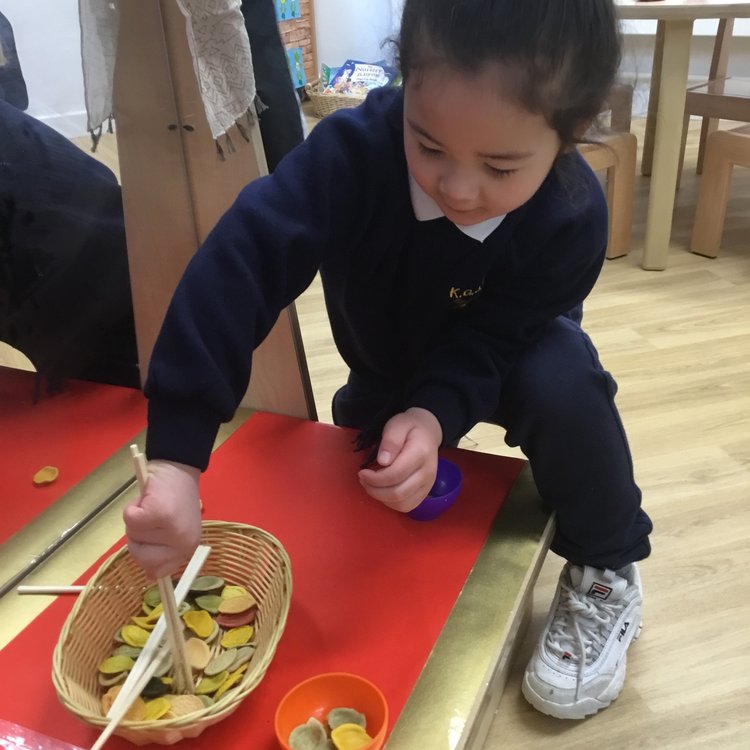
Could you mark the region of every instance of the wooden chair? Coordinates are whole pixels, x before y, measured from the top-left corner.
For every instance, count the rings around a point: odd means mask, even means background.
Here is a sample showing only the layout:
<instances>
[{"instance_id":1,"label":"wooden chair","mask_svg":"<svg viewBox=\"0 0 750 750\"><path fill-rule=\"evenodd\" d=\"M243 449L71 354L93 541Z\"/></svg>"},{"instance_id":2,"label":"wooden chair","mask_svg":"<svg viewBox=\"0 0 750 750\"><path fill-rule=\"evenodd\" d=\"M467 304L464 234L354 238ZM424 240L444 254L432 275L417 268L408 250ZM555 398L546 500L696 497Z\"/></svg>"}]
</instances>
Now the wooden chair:
<instances>
[{"instance_id":1,"label":"wooden chair","mask_svg":"<svg viewBox=\"0 0 750 750\"><path fill-rule=\"evenodd\" d=\"M713 258L718 255L727 207L732 169L735 164L750 168L750 125L732 130L713 132L708 136L696 210L690 248L692 252Z\"/></svg>"},{"instance_id":2,"label":"wooden chair","mask_svg":"<svg viewBox=\"0 0 750 750\"><path fill-rule=\"evenodd\" d=\"M605 107L610 113L610 129L617 132L630 132L631 128L634 88L633 84L619 82L612 85L610 89Z\"/></svg>"},{"instance_id":3,"label":"wooden chair","mask_svg":"<svg viewBox=\"0 0 750 750\"><path fill-rule=\"evenodd\" d=\"M690 116L699 116L703 118L696 171L701 174L707 137L718 128L719 120L724 119L750 122L750 79L728 76L728 66L734 23L734 19L720 19L718 24L708 76L703 82L688 87L686 95L685 117L681 143L680 166L683 162L688 125ZM650 175L653 156L656 104L659 81L658 77L652 81L641 163L642 175ZM660 21L657 27L654 57L654 71L660 70L664 30L664 22Z\"/></svg>"},{"instance_id":4,"label":"wooden chair","mask_svg":"<svg viewBox=\"0 0 750 750\"><path fill-rule=\"evenodd\" d=\"M721 119L750 122L750 79L728 76L728 66L734 19L723 19L719 22L708 79L702 83L688 88L686 96L685 117L682 142L681 163L684 152L688 123L691 115L703 117L699 146L697 165L697 173L702 173L707 139L709 135L717 130Z\"/></svg>"},{"instance_id":5,"label":"wooden chair","mask_svg":"<svg viewBox=\"0 0 750 750\"><path fill-rule=\"evenodd\" d=\"M609 213L609 230L606 257L612 259L626 255L630 251L633 215L634 186L637 152L637 140L634 134L627 132L609 134L598 143L582 144L578 147L580 153L594 171L607 170L606 190Z\"/></svg>"}]
</instances>

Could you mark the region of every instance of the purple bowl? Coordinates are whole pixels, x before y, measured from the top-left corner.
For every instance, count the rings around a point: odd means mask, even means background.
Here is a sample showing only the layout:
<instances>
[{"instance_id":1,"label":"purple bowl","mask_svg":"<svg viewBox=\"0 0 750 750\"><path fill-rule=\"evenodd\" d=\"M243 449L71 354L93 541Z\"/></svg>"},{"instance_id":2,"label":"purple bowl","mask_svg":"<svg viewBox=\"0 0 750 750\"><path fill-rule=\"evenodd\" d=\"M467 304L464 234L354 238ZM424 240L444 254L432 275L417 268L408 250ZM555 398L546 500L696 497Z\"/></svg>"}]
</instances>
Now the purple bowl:
<instances>
[{"instance_id":1,"label":"purple bowl","mask_svg":"<svg viewBox=\"0 0 750 750\"><path fill-rule=\"evenodd\" d=\"M457 465L443 458L439 458L436 478L435 482L428 495L419 505L408 513L410 518L421 521L431 521L453 505L460 493L462 485L462 473Z\"/></svg>"}]
</instances>

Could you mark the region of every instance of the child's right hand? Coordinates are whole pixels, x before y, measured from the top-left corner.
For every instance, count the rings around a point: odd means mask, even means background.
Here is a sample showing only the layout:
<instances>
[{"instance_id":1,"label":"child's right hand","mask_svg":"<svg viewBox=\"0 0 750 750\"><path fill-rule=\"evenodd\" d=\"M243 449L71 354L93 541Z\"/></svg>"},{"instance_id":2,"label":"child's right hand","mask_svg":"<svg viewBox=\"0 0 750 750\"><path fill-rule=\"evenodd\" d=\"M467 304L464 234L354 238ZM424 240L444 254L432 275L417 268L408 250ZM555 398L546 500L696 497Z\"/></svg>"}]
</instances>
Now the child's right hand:
<instances>
[{"instance_id":1,"label":"child's right hand","mask_svg":"<svg viewBox=\"0 0 750 750\"><path fill-rule=\"evenodd\" d=\"M412 407L390 419L384 427L377 457L378 469L364 469L359 472L359 481L370 496L397 511L407 513L418 505L427 495L435 481L437 469L438 452L442 439L442 428L436 417L430 411L417 407Z\"/></svg>"},{"instance_id":2,"label":"child's right hand","mask_svg":"<svg viewBox=\"0 0 750 750\"><path fill-rule=\"evenodd\" d=\"M174 573L181 565L189 560L199 543L201 534L201 522L199 492L200 469L178 463L158 460L148 462L148 479L145 494L126 507L123 514L130 553L138 564L144 569L148 576L154 579Z\"/></svg>"}]
</instances>

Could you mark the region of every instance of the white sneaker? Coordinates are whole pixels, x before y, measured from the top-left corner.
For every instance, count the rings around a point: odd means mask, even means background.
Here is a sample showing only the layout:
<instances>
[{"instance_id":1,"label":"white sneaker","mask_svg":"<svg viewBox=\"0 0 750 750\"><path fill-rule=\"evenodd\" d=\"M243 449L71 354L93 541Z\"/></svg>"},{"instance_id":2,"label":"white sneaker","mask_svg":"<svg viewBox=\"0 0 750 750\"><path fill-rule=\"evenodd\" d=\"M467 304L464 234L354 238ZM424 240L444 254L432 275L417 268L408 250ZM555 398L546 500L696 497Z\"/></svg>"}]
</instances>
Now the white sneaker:
<instances>
[{"instance_id":1,"label":"white sneaker","mask_svg":"<svg viewBox=\"0 0 750 750\"><path fill-rule=\"evenodd\" d=\"M612 571L566 564L561 574L551 610L538 644L525 672L522 689L524 696L539 712L563 719L582 719L608 706L620 694L625 678L627 649L632 641L640 635L642 598L641 580L636 565L631 564L617 574Z\"/></svg>"}]
</instances>

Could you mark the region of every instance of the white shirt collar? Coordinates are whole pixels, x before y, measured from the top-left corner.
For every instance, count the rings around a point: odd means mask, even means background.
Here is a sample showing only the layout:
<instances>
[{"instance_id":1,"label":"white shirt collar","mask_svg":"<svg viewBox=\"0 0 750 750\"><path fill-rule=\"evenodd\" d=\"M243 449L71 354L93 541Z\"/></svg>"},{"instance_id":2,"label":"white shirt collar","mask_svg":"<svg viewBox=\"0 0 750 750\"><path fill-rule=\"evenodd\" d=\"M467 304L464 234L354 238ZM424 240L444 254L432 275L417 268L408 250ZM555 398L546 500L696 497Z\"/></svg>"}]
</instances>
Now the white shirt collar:
<instances>
[{"instance_id":1,"label":"white shirt collar","mask_svg":"<svg viewBox=\"0 0 750 750\"><path fill-rule=\"evenodd\" d=\"M418 221L427 221L443 217L444 214L434 200L427 195L410 173L409 181L411 200L415 216ZM491 218L477 224L467 226L454 224L458 229L473 239L482 242L499 226L505 217L505 214Z\"/></svg>"}]
</instances>

